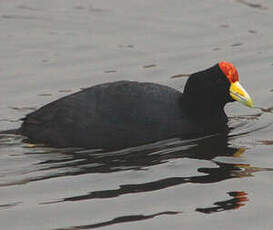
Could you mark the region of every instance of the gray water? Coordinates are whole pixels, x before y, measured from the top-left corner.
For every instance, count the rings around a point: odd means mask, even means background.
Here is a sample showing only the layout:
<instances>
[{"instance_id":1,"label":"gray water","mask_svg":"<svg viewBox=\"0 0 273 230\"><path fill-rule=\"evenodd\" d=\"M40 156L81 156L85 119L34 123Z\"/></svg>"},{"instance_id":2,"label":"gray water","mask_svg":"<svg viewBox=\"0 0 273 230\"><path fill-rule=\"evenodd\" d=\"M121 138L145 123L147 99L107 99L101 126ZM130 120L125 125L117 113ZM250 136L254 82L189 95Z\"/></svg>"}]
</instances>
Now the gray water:
<instances>
[{"instance_id":1,"label":"gray water","mask_svg":"<svg viewBox=\"0 0 273 230\"><path fill-rule=\"evenodd\" d=\"M194 140L173 139L113 152L106 152L101 150L59 149L26 144L22 136L0 135L0 229L34 230L39 229L137 229L272 229L273 159L273 76L273 2L258 0L173 0L169 1L157 0L108 1L104 0L14 0L0 2L0 130L18 128L26 114L56 99L95 84L123 79L154 82L174 87L182 90L187 78L169 79L172 75L196 72L209 67L222 60L230 61L237 67L241 83L251 95L257 108L250 109L235 103L226 106L231 131L227 137L217 135Z\"/></svg>"}]
</instances>

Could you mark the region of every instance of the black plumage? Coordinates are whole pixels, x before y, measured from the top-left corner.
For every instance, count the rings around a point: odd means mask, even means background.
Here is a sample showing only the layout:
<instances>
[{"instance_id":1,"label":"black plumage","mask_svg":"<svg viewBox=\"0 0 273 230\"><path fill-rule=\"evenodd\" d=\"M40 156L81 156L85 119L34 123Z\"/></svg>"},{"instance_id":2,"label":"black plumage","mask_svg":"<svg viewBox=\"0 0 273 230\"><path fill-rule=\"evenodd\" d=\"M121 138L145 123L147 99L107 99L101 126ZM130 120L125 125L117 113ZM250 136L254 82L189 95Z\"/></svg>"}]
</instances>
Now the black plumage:
<instances>
[{"instance_id":1,"label":"black plumage","mask_svg":"<svg viewBox=\"0 0 273 230\"><path fill-rule=\"evenodd\" d=\"M153 83L144 83L132 81L121 81L102 84L90 87L74 94L67 96L46 105L34 112L29 114L23 119L23 123L19 131L22 135L27 136L32 143L42 143L56 147L77 147L92 148L115 149L149 143L169 138L176 137L189 138L206 135L219 132L227 132L227 117L224 111L224 107L227 102L233 101L229 93L230 82L221 70L218 64L208 69L197 73L192 74L187 81L183 93L175 89L165 86Z\"/></svg>"}]
</instances>

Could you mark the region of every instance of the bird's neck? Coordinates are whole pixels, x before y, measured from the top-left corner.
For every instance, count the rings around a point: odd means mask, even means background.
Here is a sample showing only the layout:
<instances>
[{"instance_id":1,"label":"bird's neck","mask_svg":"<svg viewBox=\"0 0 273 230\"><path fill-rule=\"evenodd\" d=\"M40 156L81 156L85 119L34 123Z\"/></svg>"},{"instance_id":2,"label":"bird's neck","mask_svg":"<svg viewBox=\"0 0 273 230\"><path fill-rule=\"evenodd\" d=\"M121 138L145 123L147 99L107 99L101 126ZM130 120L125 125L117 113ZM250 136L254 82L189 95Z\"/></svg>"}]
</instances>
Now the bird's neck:
<instances>
[{"instance_id":1,"label":"bird's neck","mask_svg":"<svg viewBox=\"0 0 273 230\"><path fill-rule=\"evenodd\" d=\"M183 100L184 106L189 115L194 119L202 121L210 121L215 120L215 122L227 122L227 118L224 111L224 107L227 102L222 94L221 95L222 91L219 92L218 86L216 83L222 73L217 64L209 69L192 74L187 81L183 93Z\"/></svg>"},{"instance_id":2,"label":"bird's neck","mask_svg":"<svg viewBox=\"0 0 273 230\"><path fill-rule=\"evenodd\" d=\"M220 101L214 96L212 92L208 92L204 93L202 92L198 92L198 94L192 93L189 94L185 93L183 95L183 101L185 109L190 117L195 120L202 122L209 121L207 122L215 121L216 124L218 122L225 123L227 122L227 117L224 111L224 109L225 103L224 103Z\"/></svg>"}]
</instances>

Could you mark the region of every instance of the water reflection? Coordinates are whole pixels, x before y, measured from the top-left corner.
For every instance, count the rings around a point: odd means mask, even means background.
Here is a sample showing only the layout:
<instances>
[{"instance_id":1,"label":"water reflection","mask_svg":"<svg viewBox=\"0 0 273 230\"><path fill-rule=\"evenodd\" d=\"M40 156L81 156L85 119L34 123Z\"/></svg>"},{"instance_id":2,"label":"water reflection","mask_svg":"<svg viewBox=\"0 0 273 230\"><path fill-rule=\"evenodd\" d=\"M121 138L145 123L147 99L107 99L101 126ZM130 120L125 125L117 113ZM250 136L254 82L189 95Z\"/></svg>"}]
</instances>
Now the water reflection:
<instances>
[{"instance_id":1,"label":"water reflection","mask_svg":"<svg viewBox=\"0 0 273 230\"><path fill-rule=\"evenodd\" d=\"M247 164L232 164L222 163L214 161L218 167L212 168L199 168L198 171L207 174L201 176L179 177L171 177L146 183L134 184L128 184L120 185L118 189L109 190L93 191L87 194L78 196L68 197L61 200L42 203L45 204L62 202L71 201L75 201L96 199L100 199L113 198L123 195L128 194L148 192L154 191L188 183L207 184L212 183L216 183L225 180L233 178L239 178L253 176L253 172L264 171L273 171L272 169L263 169L251 166Z\"/></svg>"},{"instance_id":2,"label":"water reflection","mask_svg":"<svg viewBox=\"0 0 273 230\"><path fill-rule=\"evenodd\" d=\"M260 4L250 2L246 0L237 0L237 2L238 2L245 5L249 7L263 10L267 10L269 8Z\"/></svg>"},{"instance_id":3,"label":"water reflection","mask_svg":"<svg viewBox=\"0 0 273 230\"><path fill-rule=\"evenodd\" d=\"M229 210L233 209L237 209L245 205L245 201L246 203L248 200L247 193L242 191L241 192L237 191L233 191L235 192L228 192L229 195L234 198L228 200L215 202L214 205L216 206L205 208L197 208L196 211L207 214Z\"/></svg>"},{"instance_id":4,"label":"water reflection","mask_svg":"<svg viewBox=\"0 0 273 230\"><path fill-rule=\"evenodd\" d=\"M200 168L196 171L207 175L185 177L165 178L161 180L142 184L132 185L120 185L119 190L89 192L91 193L82 197L66 198L65 200L91 199L105 197L114 197L126 193L133 193L136 191L151 191L185 183L213 183L235 177L246 176L247 168L256 171L260 170L249 165L224 163L218 162L212 159L220 156L235 157L243 152L245 148L236 148L228 144L228 135L216 135L198 139L189 140L171 139L147 145L110 152L106 152L101 150L57 149L45 148L39 147L29 148L30 146L25 144L22 146L22 137L9 135L0 135L0 150L5 151L9 149L10 152L13 147L18 151L18 147L24 147L24 156L30 156L33 158L43 156L43 160L39 159L32 166L31 172L39 171L44 173L39 173L39 177L31 176L25 176L22 180L10 181L7 183L0 183L1 186L5 186L43 180L56 177L88 174L97 173L107 173L130 170L146 170L151 166L163 164L171 160L185 158L208 160L215 163L215 168ZM23 176L19 166L15 169L18 175Z\"/></svg>"},{"instance_id":5,"label":"water reflection","mask_svg":"<svg viewBox=\"0 0 273 230\"><path fill-rule=\"evenodd\" d=\"M216 166L212 168L198 168L197 174L204 173L205 175L196 175L188 177L172 177L141 184L125 185L121 185L118 190L93 191L86 195L78 197L65 198L64 201L69 200L92 199L96 198L115 197L124 194L138 192L152 191L186 183L212 183L236 177L248 176L249 171L250 173L261 170L246 164L234 164L219 162L212 159L220 156L235 157L243 152L245 148L236 148L228 144L228 139L227 135L217 135L204 138L189 140L171 139L147 145L110 152L106 152L99 150L81 150L63 149L65 150L35 147L30 149L25 144L24 156L38 157L43 156L43 160L39 159L32 167L31 172L40 171L38 178L34 176L24 177L21 181L1 183L1 186L5 186L43 180L56 177L88 174L97 173L107 173L130 170L146 170L151 166L163 164L171 160L184 158L188 158L212 161ZM2 135L0 140L1 142L0 149L7 148L11 149L12 145L20 145L22 139L18 136L6 135ZM22 172L18 165L17 173L21 176Z\"/></svg>"},{"instance_id":6,"label":"water reflection","mask_svg":"<svg viewBox=\"0 0 273 230\"><path fill-rule=\"evenodd\" d=\"M13 203L1 204L0 206L0 210L2 210L10 208L18 205L22 203L23 202L11 202Z\"/></svg>"},{"instance_id":7,"label":"water reflection","mask_svg":"<svg viewBox=\"0 0 273 230\"><path fill-rule=\"evenodd\" d=\"M123 223L130 222L140 221L154 218L158 216L165 215L176 215L181 213L182 212L167 211L166 212L162 212L150 215L134 215L118 217L113 219L112 220L94 224L87 225L75 226L67 228L55 229L58 230L68 230L85 229L90 229L108 226L110 225Z\"/></svg>"},{"instance_id":8,"label":"water reflection","mask_svg":"<svg viewBox=\"0 0 273 230\"><path fill-rule=\"evenodd\" d=\"M41 207L54 208L56 203L59 205L69 205L68 202L72 202L100 200L107 203L107 199L115 199L122 196L131 194L140 195L147 192L154 192L169 188L191 184L204 184L208 185L235 178L241 178L253 176L255 172L264 171L273 171L271 168L264 168L254 167L246 163L234 163L218 161L218 157L227 157L234 158L242 155L246 149L233 146L230 142L231 135L217 135L191 140L182 140L178 138L163 141L147 145L115 151L108 152L100 150L62 149L58 149L28 145L22 142L22 137L9 135L0 135L0 149L2 160L0 166L1 187L45 181L52 178L58 178L62 183L62 177L67 176L79 176L87 174L109 174L111 183L114 183L114 187L106 188L102 185L99 190L88 186L84 194L76 190L66 195L57 194L48 197L44 200L36 200ZM154 166L165 169L167 164L171 161L175 162L185 158L197 160L204 160L210 162L209 166L190 167L191 171L189 175L187 169L170 174L166 174L158 178L157 176L146 177L136 183L122 183L111 173L116 172L139 171L148 171ZM179 207L175 210L170 209L164 210L158 210L149 215L139 212L134 215L127 215L115 217L106 217L106 221L79 226L71 227L66 229L89 229L102 227L127 222L134 222L149 219L163 215L176 215L181 213L183 207ZM247 191L235 191L227 193L233 198L222 201L216 201L207 207L197 207L201 204L197 203L193 210L206 214L234 209L243 206L247 200ZM256 130L257 127L251 123L240 120L233 128L232 138L240 137L240 134L233 135L243 127L247 126L247 131ZM14 202L3 201L2 205L2 209L13 208L22 205L21 200ZM7 150L9 154L7 158L4 154ZM201 161L201 165L205 165ZM183 171L183 175L179 174ZM6 166L11 167L7 169Z\"/></svg>"},{"instance_id":9,"label":"water reflection","mask_svg":"<svg viewBox=\"0 0 273 230\"><path fill-rule=\"evenodd\" d=\"M91 191L86 194L67 197L60 200L47 202L43 204L71 201L98 199L113 198L127 194L139 193L155 191L174 186L190 183L204 184L215 183L228 179L251 176L255 172L269 169L252 168L249 164L235 164L219 162L212 159L218 156L237 156L243 153L245 149L239 148L235 148L228 145L227 136L218 135L196 140L187 141L187 142L176 139L165 142L160 142L155 144L113 152L96 152L89 153L85 151L71 152L64 153L70 156L68 159L50 160L39 163L39 164L48 166L42 170L50 170L54 168L77 167L77 171L71 170L62 175L76 175L90 173L106 173L127 170L141 170L154 165L162 164L171 159L184 158L204 159L212 162L216 165L211 168L198 168L196 175L185 177L168 177L158 180L136 184L121 184L118 189L103 190L97 191ZM57 174L50 177L61 176ZM39 180L44 179L40 177Z\"/></svg>"},{"instance_id":10,"label":"water reflection","mask_svg":"<svg viewBox=\"0 0 273 230\"><path fill-rule=\"evenodd\" d=\"M49 153L49 159L37 163L41 166L40 170L47 171L54 169L64 169L69 168L74 170L61 171L63 173L58 173L45 178L39 177L38 180L47 179L52 177L67 176L94 173L107 173L128 170L143 170L155 165L166 163L171 159L188 158L207 160L211 160L218 156L231 156L238 151L238 149L227 145L227 135L217 135L209 137L191 140L187 140L173 139L159 142L152 144L110 152L106 152L99 150L81 150L71 151L66 149L60 152L64 158L51 158ZM35 150L39 155L41 150L34 148L25 154L35 154ZM51 151L56 151L56 149L49 150L48 148L47 153Z\"/></svg>"}]
</instances>

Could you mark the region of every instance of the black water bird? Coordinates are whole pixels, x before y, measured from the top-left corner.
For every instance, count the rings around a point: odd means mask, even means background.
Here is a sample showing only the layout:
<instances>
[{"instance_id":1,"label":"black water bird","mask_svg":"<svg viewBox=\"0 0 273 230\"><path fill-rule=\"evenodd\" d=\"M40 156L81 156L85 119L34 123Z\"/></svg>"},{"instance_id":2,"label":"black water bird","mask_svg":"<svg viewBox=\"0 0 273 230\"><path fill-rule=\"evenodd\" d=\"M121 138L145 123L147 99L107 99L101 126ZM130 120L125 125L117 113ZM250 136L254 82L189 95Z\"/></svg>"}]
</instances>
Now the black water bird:
<instances>
[{"instance_id":1,"label":"black water bird","mask_svg":"<svg viewBox=\"0 0 273 230\"><path fill-rule=\"evenodd\" d=\"M237 71L233 65L227 62L220 62L210 68L190 75L185 85L183 93L173 88L153 83L146 83L131 81L120 81L96 85L52 102L29 114L23 119L23 123L18 132L27 137L31 143L41 143L56 147L73 147L115 149L140 145L174 137L191 138L217 133L227 132L227 117L224 111L225 104L229 102L238 101L250 107L254 106L251 98L239 83Z\"/></svg>"}]
</instances>

